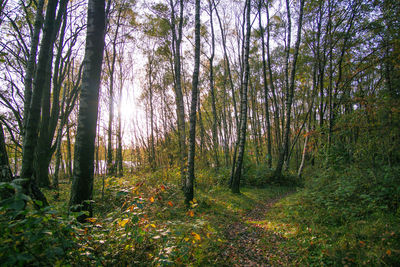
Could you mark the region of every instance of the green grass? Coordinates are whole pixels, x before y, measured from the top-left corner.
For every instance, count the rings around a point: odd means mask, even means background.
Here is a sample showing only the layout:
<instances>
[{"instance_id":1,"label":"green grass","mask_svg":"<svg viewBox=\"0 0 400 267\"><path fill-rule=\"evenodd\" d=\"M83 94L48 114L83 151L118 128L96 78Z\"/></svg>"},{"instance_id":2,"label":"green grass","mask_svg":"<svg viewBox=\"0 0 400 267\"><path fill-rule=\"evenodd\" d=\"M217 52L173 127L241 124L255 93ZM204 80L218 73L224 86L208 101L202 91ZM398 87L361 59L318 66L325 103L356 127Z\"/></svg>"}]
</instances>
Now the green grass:
<instances>
[{"instance_id":1,"label":"green grass","mask_svg":"<svg viewBox=\"0 0 400 267\"><path fill-rule=\"evenodd\" d=\"M349 265L360 265L375 266L396 265L400 264L400 220L397 214L377 212L361 218L343 218L339 206L326 210L318 206L310 196L311 192L306 189L300 192L284 198L272 208L262 223L266 229L281 233L286 240L280 243L281 249L294 252L294 264L311 266L332 265L336 266ZM331 221L341 221L335 225Z\"/></svg>"}]
</instances>

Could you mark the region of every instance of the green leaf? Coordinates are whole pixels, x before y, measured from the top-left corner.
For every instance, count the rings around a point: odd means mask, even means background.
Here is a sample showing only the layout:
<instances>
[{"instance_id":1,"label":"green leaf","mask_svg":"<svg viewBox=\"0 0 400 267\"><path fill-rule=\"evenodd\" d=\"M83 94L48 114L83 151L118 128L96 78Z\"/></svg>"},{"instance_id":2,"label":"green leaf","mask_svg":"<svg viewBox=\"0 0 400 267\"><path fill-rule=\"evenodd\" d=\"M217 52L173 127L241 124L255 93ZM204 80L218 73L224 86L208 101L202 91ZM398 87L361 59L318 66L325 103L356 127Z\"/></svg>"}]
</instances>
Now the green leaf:
<instances>
[{"instance_id":1,"label":"green leaf","mask_svg":"<svg viewBox=\"0 0 400 267\"><path fill-rule=\"evenodd\" d=\"M17 211L22 210L25 206L25 201L24 201L21 199L16 199L8 206L12 209Z\"/></svg>"}]
</instances>

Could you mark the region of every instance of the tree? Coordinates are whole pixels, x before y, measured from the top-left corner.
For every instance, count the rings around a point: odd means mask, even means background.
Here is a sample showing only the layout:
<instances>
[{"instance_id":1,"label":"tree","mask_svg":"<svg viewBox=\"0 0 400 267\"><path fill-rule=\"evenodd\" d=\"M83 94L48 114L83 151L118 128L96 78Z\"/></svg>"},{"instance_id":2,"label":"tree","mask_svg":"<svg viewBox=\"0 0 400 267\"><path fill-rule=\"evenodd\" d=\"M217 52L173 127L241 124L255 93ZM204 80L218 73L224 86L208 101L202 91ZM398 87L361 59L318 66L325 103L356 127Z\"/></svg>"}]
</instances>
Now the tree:
<instances>
[{"instance_id":1,"label":"tree","mask_svg":"<svg viewBox=\"0 0 400 267\"><path fill-rule=\"evenodd\" d=\"M211 54L209 59L210 69L209 73L210 91L210 96L212 111L212 132L213 150L214 160L216 167L219 167L218 150L219 145L218 142L217 122L216 99L215 95L214 76L214 68L213 64L215 55L215 36L213 18L213 11L215 7L210 0L209 0L209 4L211 36Z\"/></svg>"},{"instance_id":2,"label":"tree","mask_svg":"<svg viewBox=\"0 0 400 267\"><path fill-rule=\"evenodd\" d=\"M289 139L290 129L291 111L293 99L294 89L295 84L294 83L295 80L296 66L299 50L301 39L301 34L303 14L304 0L300 0L300 11L298 25L297 34L297 38L294 50L294 54L290 74L290 82L288 76L288 62L290 47L287 48L286 65L285 69L286 75L286 80L285 103L285 115L286 119L284 131L284 135L283 144L280 150L277 166L274 173L275 177L281 177L282 173L282 169L285 157L289 151ZM291 24L290 22L291 18L290 11L289 0L287 0L286 3L287 7L288 25L288 46L290 46Z\"/></svg>"},{"instance_id":3,"label":"tree","mask_svg":"<svg viewBox=\"0 0 400 267\"><path fill-rule=\"evenodd\" d=\"M29 108L24 137L21 176L25 181L22 186L24 189L25 193L31 195L33 199L41 200L43 204L47 204L47 201L44 196L37 187L34 178L34 159L38 137L38 133L40 122L41 106L42 96L48 73L50 61L51 49L54 38L53 37L53 32L55 27L54 23L57 5L58 0L50 0L46 10L46 16L44 24L44 34L41 42L34 87L33 90Z\"/></svg>"},{"instance_id":4,"label":"tree","mask_svg":"<svg viewBox=\"0 0 400 267\"><path fill-rule=\"evenodd\" d=\"M39 135L35 152L34 166L35 170L35 177L37 182L40 187L50 187L50 182L48 174L50 161L55 149L55 146L52 147L53 139L55 134L59 116L60 106L60 91L64 76L58 71L62 72L64 68L60 67L62 52L62 45L65 37L66 19L65 14L68 2L67 0L60 0L58 10L57 16L53 22L54 26L52 33L50 45L48 48L50 52L45 72L40 75L44 75L44 81L41 85L43 90L41 100L41 117L39 131ZM52 76L53 62L53 54L54 47L57 37L59 35L60 42L54 62L54 71ZM37 74L34 81L36 87L38 78ZM63 27L60 33L59 32L62 22L64 22Z\"/></svg>"},{"instance_id":5,"label":"tree","mask_svg":"<svg viewBox=\"0 0 400 267\"><path fill-rule=\"evenodd\" d=\"M26 125L31 98L32 92L32 84L35 66L36 64L36 59L40 33L42 28L43 20L43 16L44 0L38 1L35 20L33 36L31 38L31 42L28 61L26 67L26 71L24 79L24 88L25 86L24 95L25 98L24 103L24 129Z\"/></svg>"},{"instance_id":6,"label":"tree","mask_svg":"<svg viewBox=\"0 0 400 267\"><path fill-rule=\"evenodd\" d=\"M195 5L195 45L194 66L192 82L191 102L189 120L190 125L189 128L189 142L188 165L188 173L186 178L184 190L185 196L185 203L188 204L193 200L194 192L193 186L195 177L194 172L196 136L196 112L197 108L198 86L199 80L200 58L200 0L196 0Z\"/></svg>"},{"instance_id":7,"label":"tree","mask_svg":"<svg viewBox=\"0 0 400 267\"><path fill-rule=\"evenodd\" d=\"M116 7L117 11L117 15L115 25L115 32L113 33L111 31L111 26L114 26L109 24L110 28L110 35L115 34L110 38L112 38L111 42L111 46L112 51L110 53L106 48L106 59L108 71L109 79L109 109L108 128L107 133L108 137L107 150L107 175L115 175L115 165L113 161L113 147L112 143L114 114L114 87L115 83L114 81L116 58L117 60L117 43L119 35L119 31L121 26L120 20L121 22L123 7L121 6Z\"/></svg>"},{"instance_id":8,"label":"tree","mask_svg":"<svg viewBox=\"0 0 400 267\"><path fill-rule=\"evenodd\" d=\"M180 11L178 27L178 31L176 31L176 22L175 9L174 5L173 0L170 0L171 14L170 22L172 34L172 48L174 60L174 87L176 107L177 119L178 131L180 163L181 178L182 188L185 188L186 170L187 147L186 145L185 122L185 116L183 96L182 90L181 73L181 44L182 40L183 16L184 0L179 0L180 7L179 9Z\"/></svg>"},{"instance_id":9,"label":"tree","mask_svg":"<svg viewBox=\"0 0 400 267\"><path fill-rule=\"evenodd\" d=\"M239 129L237 138L239 142L239 150L236 165L232 174L232 182L231 189L233 193L240 193L240 181L242 174L243 161L245 150L246 135L247 125L247 93L250 73L249 56L251 31L250 14L251 4L250 0L247 0L245 5L246 13L246 29L244 53L244 76L243 85L241 93L240 118Z\"/></svg>"},{"instance_id":10,"label":"tree","mask_svg":"<svg viewBox=\"0 0 400 267\"><path fill-rule=\"evenodd\" d=\"M98 102L101 72L102 62L103 58L105 25L105 0L89 0L88 5L87 28L83 75L81 89L77 131L74 149L74 161L73 180L69 205L72 210L85 210L92 214L92 209L91 204L87 202L92 199L94 167L94 152L96 132Z\"/></svg>"},{"instance_id":11,"label":"tree","mask_svg":"<svg viewBox=\"0 0 400 267\"><path fill-rule=\"evenodd\" d=\"M259 25L261 33L262 58L263 72L264 93L265 111L266 124L267 132L267 159L268 167L271 168L272 166L272 154L271 129L269 113L269 107L268 100L269 102L268 93L269 89L268 89L266 60L265 57L265 46L264 33L264 29L262 25L261 13L262 1L260 0L258 6ZM266 8L268 9L268 5Z\"/></svg>"},{"instance_id":12,"label":"tree","mask_svg":"<svg viewBox=\"0 0 400 267\"><path fill-rule=\"evenodd\" d=\"M1 122L0 123L0 182L10 182L13 178L11 170L9 163L7 151L6 149L5 138L3 130L3 126Z\"/></svg>"}]
</instances>

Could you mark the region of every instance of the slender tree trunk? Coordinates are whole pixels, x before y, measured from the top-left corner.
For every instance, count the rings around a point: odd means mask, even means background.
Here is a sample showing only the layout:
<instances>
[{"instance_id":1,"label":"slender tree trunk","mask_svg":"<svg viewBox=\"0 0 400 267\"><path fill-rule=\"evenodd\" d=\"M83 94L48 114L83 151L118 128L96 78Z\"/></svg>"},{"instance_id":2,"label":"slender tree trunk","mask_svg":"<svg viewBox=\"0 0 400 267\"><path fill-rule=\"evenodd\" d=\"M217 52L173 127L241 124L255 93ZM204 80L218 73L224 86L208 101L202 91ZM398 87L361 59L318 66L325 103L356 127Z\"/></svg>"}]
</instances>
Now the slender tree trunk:
<instances>
[{"instance_id":1,"label":"slender tree trunk","mask_svg":"<svg viewBox=\"0 0 400 267\"><path fill-rule=\"evenodd\" d=\"M107 135L108 139L107 146L107 174L111 176L112 175L114 174L113 154L112 139L113 126L114 110L114 94L113 83L114 85L113 76L113 72L112 70L110 77L109 98L108 96L109 104L109 115L108 122Z\"/></svg>"},{"instance_id":2,"label":"slender tree trunk","mask_svg":"<svg viewBox=\"0 0 400 267\"><path fill-rule=\"evenodd\" d=\"M5 137L4 135L2 122L0 120L0 182L11 182L13 178L13 177L9 163L8 155L7 153L5 141ZM13 194L12 190L6 189L0 189L0 200L2 200L11 197Z\"/></svg>"},{"instance_id":3,"label":"slender tree trunk","mask_svg":"<svg viewBox=\"0 0 400 267\"><path fill-rule=\"evenodd\" d=\"M28 61L26 67L26 71L24 79L24 113L23 117L24 123L23 122L24 129L21 129L24 136L25 134L25 130L28 117L32 93L32 84L35 70L36 62L36 58L38 49L40 33L42 28L43 18L44 0L39 0L36 9L36 15L34 24L34 28L33 35L31 39L31 43L30 48Z\"/></svg>"},{"instance_id":4,"label":"slender tree trunk","mask_svg":"<svg viewBox=\"0 0 400 267\"><path fill-rule=\"evenodd\" d=\"M33 176L34 174L34 161L35 153L38 137L38 131L40 123L41 105L42 96L46 81L48 72L48 67L50 63L52 54L50 50L53 42L53 32L55 27L54 23L57 5L58 0L50 0L47 7L44 28L44 34L41 42L34 87L32 93L26 124L25 135L23 146L23 153L21 174L21 178L26 179L22 186L24 189L25 193L31 195L33 199L41 200L44 205L47 205L47 200L37 187L36 183Z\"/></svg>"},{"instance_id":5,"label":"slender tree trunk","mask_svg":"<svg viewBox=\"0 0 400 267\"><path fill-rule=\"evenodd\" d=\"M66 123L67 123L66 127L67 145L67 156L66 160L67 164L67 173L69 178L72 179L72 166L73 168L72 159L71 143L70 132L70 125L67 119Z\"/></svg>"},{"instance_id":6,"label":"slender tree trunk","mask_svg":"<svg viewBox=\"0 0 400 267\"><path fill-rule=\"evenodd\" d=\"M64 16L67 6L68 0L61 0L57 16L51 23L54 23L54 27L52 33L52 39L49 48L49 61L46 68L45 74L45 81L43 85L40 128L38 142L36 149L34 166L35 168L35 176L38 186L43 187L50 187L49 170L50 161L55 149L52 145L53 140L59 116L60 106L59 99L62 81L59 81L60 76L63 80L63 75L59 75L62 52L66 26L66 16ZM54 77L52 77L53 61L53 50L62 21L64 22L61 32L60 32L59 45L55 61L54 72ZM50 87L53 80L53 88Z\"/></svg>"},{"instance_id":7,"label":"slender tree trunk","mask_svg":"<svg viewBox=\"0 0 400 267\"><path fill-rule=\"evenodd\" d=\"M214 162L217 168L219 167L218 150L219 144L218 144L217 121L216 101L215 99L214 76L214 69L213 64L215 53L215 37L213 21L213 10L214 8L210 0L209 2L210 21L211 33L211 55L209 60L210 66L210 71L209 75L210 79L210 93L212 112L213 119L212 126L213 153L214 158Z\"/></svg>"},{"instance_id":8,"label":"slender tree trunk","mask_svg":"<svg viewBox=\"0 0 400 267\"><path fill-rule=\"evenodd\" d=\"M225 67L225 71L229 78L230 86L232 97L232 104L233 106L235 119L236 125L239 125L239 119L237 109L237 103L236 99L235 92L232 75L230 67L230 63L227 51L226 42L226 37L223 25L217 9L214 0L213 1L216 13L220 28L224 55Z\"/></svg>"},{"instance_id":9,"label":"slender tree trunk","mask_svg":"<svg viewBox=\"0 0 400 267\"><path fill-rule=\"evenodd\" d=\"M227 97L226 90L223 90L223 108L222 115L223 133L224 150L225 162L225 166L229 166L230 162L229 143L229 136L228 129L227 114L226 99ZM224 75L224 86L226 83L226 75ZM225 87L226 86L222 87L225 88Z\"/></svg>"},{"instance_id":10,"label":"slender tree trunk","mask_svg":"<svg viewBox=\"0 0 400 267\"><path fill-rule=\"evenodd\" d=\"M114 164L113 159L113 131L114 109L114 77L116 60L117 54L116 50L118 34L120 25L121 13L123 9L119 8L117 17L116 26L116 30L112 40L112 51L110 56L106 50L106 55L107 63L109 74L109 111L108 130L108 134L107 157L107 175L115 175L115 170L116 164Z\"/></svg>"},{"instance_id":11,"label":"slender tree trunk","mask_svg":"<svg viewBox=\"0 0 400 267\"><path fill-rule=\"evenodd\" d=\"M275 136L276 142L278 149L278 151L281 145L281 138L279 120L279 109L278 102L276 94L274 81L273 76L272 65L270 51L270 25L269 8L267 4L266 6L267 24L266 28L267 38L266 44L267 60L267 64L268 68L269 76L271 91L273 97L273 101L275 108L274 116L275 132Z\"/></svg>"},{"instance_id":12,"label":"slender tree trunk","mask_svg":"<svg viewBox=\"0 0 400 267\"><path fill-rule=\"evenodd\" d=\"M105 0L89 0L88 7L87 31L84 64L79 110L77 131L74 152L74 162L73 181L71 191L71 195L69 204L72 210L78 211L81 210L89 211L89 216L92 216L92 208L89 202L92 198L93 190L93 182L94 152L96 132L98 103L100 80L104 46L105 18ZM86 219L82 216L80 220Z\"/></svg>"},{"instance_id":13,"label":"slender tree trunk","mask_svg":"<svg viewBox=\"0 0 400 267\"><path fill-rule=\"evenodd\" d=\"M57 135L56 148L56 159L55 168L53 176L52 185L54 187L52 188L56 190L56 199L58 199L59 181L59 172L61 160L61 152L62 134L62 127L58 136Z\"/></svg>"},{"instance_id":14,"label":"slender tree trunk","mask_svg":"<svg viewBox=\"0 0 400 267\"><path fill-rule=\"evenodd\" d=\"M154 127L154 117L153 96L153 58L150 54L149 56L148 63L148 73L149 91L148 89L149 97L150 118L150 145L149 143L150 151L149 155L150 153L149 160L150 166L154 171L155 167L155 148Z\"/></svg>"},{"instance_id":15,"label":"slender tree trunk","mask_svg":"<svg viewBox=\"0 0 400 267\"><path fill-rule=\"evenodd\" d=\"M186 178L185 186L184 190L185 198L185 202L188 206L193 199L194 193L194 181L195 177L194 170L195 147L196 127L196 115L198 91L199 72L200 64L200 4L200 0L196 0L195 5L195 48L194 67L192 83L191 104L189 120L190 125L189 128L189 142L188 165L188 174Z\"/></svg>"},{"instance_id":16,"label":"slender tree trunk","mask_svg":"<svg viewBox=\"0 0 400 267\"><path fill-rule=\"evenodd\" d=\"M198 119L200 131L200 152L201 158L205 163L208 168L209 166L209 161L208 161L205 149L206 145L205 139L205 130L203 122L202 114L201 109L200 93L198 90L198 95L197 99L198 103L197 102L198 115Z\"/></svg>"},{"instance_id":17,"label":"slender tree trunk","mask_svg":"<svg viewBox=\"0 0 400 267\"><path fill-rule=\"evenodd\" d=\"M311 129L310 127L310 123L308 123L308 131L305 138L304 145L302 153L302 156L300 166L297 174L299 179L301 178L302 172L305 164L305 160L307 151L307 147L309 138L309 133ZM312 119L308 120L311 121L311 120Z\"/></svg>"},{"instance_id":18,"label":"slender tree trunk","mask_svg":"<svg viewBox=\"0 0 400 267\"><path fill-rule=\"evenodd\" d=\"M265 51L264 30L263 25L262 27L261 11L262 1L260 0L258 8L259 18L259 26L261 31L261 35L262 57L263 71L264 93L264 101L265 109L267 137L267 163L269 168L272 168L272 152L271 133L271 129L269 113L268 94L269 89L268 89L266 65Z\"/></svg>"},{"instance_id":19,"label":"slender tree trunk","mask_svg":"<svg viewBox=\"0 0 400 267\"><path fill-rule=\"evenodd\" d=\"M246 27L244 59L244 77L241 95L241 101L240 124L240 131L238 132L239 148L238 156L236 164L236 167L234 171L231 189L233 193L240 193L240 181L242 173L242 168L245 149L246 134L247 124L247 94L249 79L249 75L250 70L249 61L250 37L251 31L250 17L250 13L251 5L250 0L246 0Z\"/></svg>"},{"instance_id":20,"label":"slender tree trunk","mask_svg":"<svg viewBox=\"0 0 400 267\"><path fill-rule=\"evenodd\" d=\"M294 90L294 83L296 70L296 66L299 50L301 39L301 34L303 15L304 0L300 0L300 12L298 26L297 34L297 38L295 46L293 60L291 68L291 73L290 81L287 81L287 87L285 99L286 122L284 130L284 135L283 146L281 149L277 165L275 172L275 177L282 177L282 169L285 157L288 153L289 144L290 124L291 112ZM287 0L288 20L290 21L290 13L289 0ZM288 29L292 28L289 22ZM289 35L291 34L289 29L288 34ZM289 36L288 38L289 42L290 40Z\"/></svg>"},{"instance_id":21,"label":"slender tree trunk","mask_svg":"<svg viewBox=\"0 0 400 267\"><path fill-rule=\"evenodd\" d=\"M174 61L174 69L175 87L174 85L176 107L177 119L178 130L179 150L180 151L179 155L181 178L182 188L184 189L186 181L186 162L187 158L185 124L185 112L181 81L181 58L180 54L182 37L183 17L183 0L179 0L180 6L180 12L178 30L178 36L176 32L175 16L174 5L173 0L170 0L171 14L171 22L170 20L172 31L172 42Z\"/></svg>"},{"instance_id":22,"label":"slender tree trunk","mask_svg":"<svg viewBox=\"0 0 400 267\"><path fill-rule=\"evenodd\" d=\"M9 163L8 155L6 149L5 138L3 130L2 122L0 120L0 182L11 182L13 177Z\"/></svg>"}]
</instances>

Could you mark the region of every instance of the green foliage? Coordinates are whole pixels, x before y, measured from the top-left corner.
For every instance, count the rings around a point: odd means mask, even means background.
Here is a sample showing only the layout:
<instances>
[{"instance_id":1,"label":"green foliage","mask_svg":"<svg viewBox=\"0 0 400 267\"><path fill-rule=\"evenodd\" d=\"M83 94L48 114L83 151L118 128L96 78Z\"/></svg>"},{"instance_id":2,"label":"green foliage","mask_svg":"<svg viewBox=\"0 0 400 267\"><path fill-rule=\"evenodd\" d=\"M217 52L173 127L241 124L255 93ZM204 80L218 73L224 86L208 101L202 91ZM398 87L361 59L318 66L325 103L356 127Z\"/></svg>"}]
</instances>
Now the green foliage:
<instances>
[{"instance_id":1,"label":"green foliage","mask_svg":"<svg viewBox=\"0 0 400 267\"><path fill-rule=\"evenodd\" d=\"M0 261L3 266L39 266L56 264L60 265L72 259L77 254L71 249L77 245L73 236L77 234L76 222L75 217L64 214L60 214L50 207L38 209L25 209L26 204L31 205L32 201L29 197L21 193L18 185L11 183L2 183L0 187L15 190L17 193L10 198L1 201L0 206L0 244ZM39 206L41 203L36 202Z\"/></svg>"}]
</instances>

